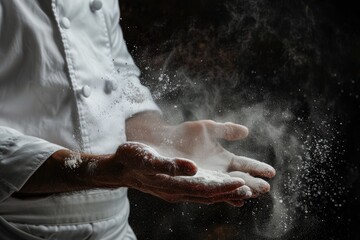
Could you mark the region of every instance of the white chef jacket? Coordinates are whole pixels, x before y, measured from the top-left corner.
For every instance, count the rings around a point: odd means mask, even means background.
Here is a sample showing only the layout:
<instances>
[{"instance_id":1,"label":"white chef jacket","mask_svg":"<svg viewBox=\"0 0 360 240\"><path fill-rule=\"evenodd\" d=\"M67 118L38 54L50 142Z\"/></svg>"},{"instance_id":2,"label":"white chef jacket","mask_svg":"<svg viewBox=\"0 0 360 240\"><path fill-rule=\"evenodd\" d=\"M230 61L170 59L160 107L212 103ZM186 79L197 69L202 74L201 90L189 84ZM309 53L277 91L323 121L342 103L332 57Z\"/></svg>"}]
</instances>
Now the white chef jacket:
<instances>
[{"instance_id":1,"label":"white chef jacket","mask_svg":"<svg viewBox=\"0 0 360 240\"><path fill-rule=\"evenodd\" d=\"M103 154L115 152L118 145L126 141L125 130L125 120L137 112L153 110L159 111L147 88L139 83L139 71L127 50L119 23L120 14L118 0L0 0L0 239L135 239L134 234L128 224L129 205L125 188L114 190L96 190L54 195L29 199L20 199L10 196L19 190L42 163L55 151L65 148L88 153Z\"/></svg>"}]
</instances>

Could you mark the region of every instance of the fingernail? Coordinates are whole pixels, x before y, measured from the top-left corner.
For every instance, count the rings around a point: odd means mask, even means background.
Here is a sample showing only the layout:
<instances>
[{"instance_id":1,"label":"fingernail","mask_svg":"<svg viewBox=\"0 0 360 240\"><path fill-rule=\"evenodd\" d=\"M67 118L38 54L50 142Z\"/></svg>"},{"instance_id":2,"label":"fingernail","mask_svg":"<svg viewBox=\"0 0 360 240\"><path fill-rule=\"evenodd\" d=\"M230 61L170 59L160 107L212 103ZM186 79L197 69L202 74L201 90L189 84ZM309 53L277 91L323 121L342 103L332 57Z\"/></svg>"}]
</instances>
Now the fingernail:
<instances>
[{"instance_id":1,"label":"fingernail","mask_svg":"<svg viewBox=\"0 0 360 240\"><path fill-rule=\"evenodd\" d=\"M268 177L270 178L275 176L276 174L276 172L274 168L271 168L266 171Z\"/></svg>"},{"instance_id":2,"label":"fingernail","mask_svg":"<svg viewBox=\"0 0 360 240\"><path fill-rule=\"evenodd\" d=\"M244 186L238 189L238 193L239 195L244 197L248 197L248 198L252 196L252 192L248 186Z\"/></svg>"},{"instance_id":3,"label":"fingernail","mask_svg":"<svg viewBox=\"0 0 360 240\"><path fill-rule=\"evenodd\" d=\"M234 205L237 207L242 207L244 204L244 202L240 203Z\"/></svg>"},{"instance_id":4,"label":"fingernail","mask_svg":"<svg viewBox=\"0 0 360 240\"><path fill-rule=\"evenodd\" d=\"M192 176L196 174L197 172L197 168L185 168L184 170L184 174L189 175L187 176Z\"/></svg>"},{"instance_id":5,"label":"fingernail","mask_svg":"<svg viewBox=\"0 0 360 240\"><path fill-rule=\"evenodd\" d=\"M240 204L236 207L243 207L244 205L244 203Z\"/></svg>"},{"instance_id":6,"label":"fingernail","mask_svg":"<svg viewBox=\"0 0 360 240\"><path fill-rule=\"evenodd\" d=\"M250 191L246 191L245 197L246 196L247 197L251 197L252 196L252 192Z\"/></svg>"},{"instance_id":7,"label":"fingernail","mask_svg":"<svg viewBox=\"0 0 360 240\"><path fill-rule=\"evenodd\" d=\"M270 185L266 182L262 183L260 183L258 187L260 190L260 192L265 193L270 191Z\"/></svg>"},{"instance_id":8,"label":"fingernail","mask_svg":"<svg viewBox=\"0 0 360 240\"><path fill-rule=\"evenodd\" d=\"M180 160L181 162L181 164L178 164L179 171L183 173L184 174L191 176L195 175L197 171L197 166L191 162L185 160L184 162L184 160Z\"/></svg>"},{"instance_id":9,"label":"fingernail","mask_svg":"<svg viewBox=\"0 0 360 240\"><path fill-rule=\"evenodd\" d=\"M241 178L238 178L237 176L236 180L240 182L241 182L242 185L245 185L245 180Z\"/></svg>"}]
</instances>

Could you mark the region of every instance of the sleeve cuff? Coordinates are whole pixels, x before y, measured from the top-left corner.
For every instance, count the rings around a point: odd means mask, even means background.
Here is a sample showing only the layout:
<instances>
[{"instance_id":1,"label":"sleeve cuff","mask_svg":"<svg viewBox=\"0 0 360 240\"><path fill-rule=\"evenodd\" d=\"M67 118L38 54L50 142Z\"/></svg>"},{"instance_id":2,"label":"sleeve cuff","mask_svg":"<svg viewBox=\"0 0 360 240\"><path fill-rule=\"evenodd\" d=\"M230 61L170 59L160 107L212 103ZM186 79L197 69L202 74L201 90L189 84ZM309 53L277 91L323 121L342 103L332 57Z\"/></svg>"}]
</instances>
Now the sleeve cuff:
<instances>
[{"instance_id":1,"label":"sleeve cuff","mask_svg":"<svg viewBox=\"0 0 360 240\"><path fill-rule=\"evenodd\" d=\"M5 131L0 131L1 140L0 143L0 202L12 195L16 191L20 190L27 181L42 164L55 152L65 148L60 146L35 137L23 135L15 130L6 129ZM4 128L0 129L0 130L4 130Z\"/></svg>"},{"instance_id":2,"label":"sleeve cuff","mask_svg":"<svg viewBox=\"0 0 360 240\"><path fill-rule=\"evenodd\" d=\"M138 113L142 112L151 111L155 111L162 115L162 113L160 109L156 104L156 103L151 100L147 100L140 103L135 104L131 104L128 108L126 112L126 116L125 119L127 119Z\"/></svg>"}]
</instances>

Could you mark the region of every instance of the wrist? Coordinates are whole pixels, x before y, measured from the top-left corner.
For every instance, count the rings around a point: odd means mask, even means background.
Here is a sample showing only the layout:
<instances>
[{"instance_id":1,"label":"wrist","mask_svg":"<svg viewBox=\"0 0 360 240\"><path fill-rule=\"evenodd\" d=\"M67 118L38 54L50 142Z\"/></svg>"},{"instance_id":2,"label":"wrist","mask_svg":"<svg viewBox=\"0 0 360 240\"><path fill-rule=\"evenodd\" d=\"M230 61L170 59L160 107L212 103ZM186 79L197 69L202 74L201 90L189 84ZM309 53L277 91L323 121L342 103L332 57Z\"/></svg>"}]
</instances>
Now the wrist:
<instances>
[{"instance_id":1,"label":"wrist","mask_svg":"<svg viewBox=\"0 0 360 240\"><path fill-rule=\"evenodd\" d=\"M128 141L138 141L151 144L152 145L158 145L162 142L167 130L168 126L162 118L158 113L148 112L138 114L131 118L126 121L126 135Z\"/></svg>"},{"instance_id":2,"label":"wrist","mask_svg":"<svg viewBox=\"0 0 360 240\"><path fill-rule=\"evenodd\" d=\"M93 187L100 188L112 188L125 187L125 185L122 176L123 171L123 166L117 159L116 153L109 155L105 155L97 156L97 158L90 158L84 166L86 173L87 177L86 177Z\"/></svg>"},{"instance_id":3,"label":"wrist","mask_svg":"<svg viewBox=\"0 0 360 240\"><path fill-rule=\"evenodd\" d=\"M51 156L50 163L60 171L58 176L63 176L63 182L75 188L80 188L79 190L94 188L100 188L107 187L102 185L100 179L107 175L104 169L103 165L107 162L111 155L98 155L82 153L77 152L68 150L61 150L56 152Z\"/></svg>"}]
</instances>

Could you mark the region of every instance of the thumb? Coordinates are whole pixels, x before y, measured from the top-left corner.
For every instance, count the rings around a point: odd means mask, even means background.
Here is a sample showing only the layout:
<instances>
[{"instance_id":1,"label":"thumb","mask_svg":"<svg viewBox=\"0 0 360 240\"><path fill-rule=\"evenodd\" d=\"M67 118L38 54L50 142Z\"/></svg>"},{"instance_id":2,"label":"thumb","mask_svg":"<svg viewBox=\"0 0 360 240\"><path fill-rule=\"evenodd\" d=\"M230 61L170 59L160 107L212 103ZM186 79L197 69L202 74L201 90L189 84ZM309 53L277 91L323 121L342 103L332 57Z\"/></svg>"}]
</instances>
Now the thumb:
<instances>
[{"instance_id":1,"label":"thumb","mask_svg":"<svg viewBox=\"0 0 360 240\"><path fill-rule=\"evenodd\" d=\"M168 158L160 156L159 156L152 158L147 161L147 168L154 174L166 174L172 176L191 176L195 175L197 171L197 167L195 163L192 161L187 159L179 158Z\"/></svg>"},{"instance_id":2,"label":"thumb","mask_svg":"<svg viewBox=\"0 0 360 240\"><path fill-rule=\"evenodd\" d=\"M238 140L247 137L248 133L248 128L242 125L237 124L229 122L223 123L216 122L212 121L204 121L205 125L210 134L215 137L218 138L230 141Z\"/></svg>"},{"instance_id":3,"label":"thumb","mask_svg":"<svg viewBox=\"0 0 360 240\"><path fill-rule=\"evenodd\" d=\"M146 174L164 174L172 176L191 176L196 174L197 170L196 164L192 161L187 159L181 158L173 158L165 157L159 154L156 150L149 146L141 143L129 142L122 145L118 150L116 154L125 158L124 164L146 171ZM133 159L130 162L129 159Z\"/></svg>"}]
</instances>

